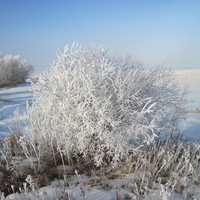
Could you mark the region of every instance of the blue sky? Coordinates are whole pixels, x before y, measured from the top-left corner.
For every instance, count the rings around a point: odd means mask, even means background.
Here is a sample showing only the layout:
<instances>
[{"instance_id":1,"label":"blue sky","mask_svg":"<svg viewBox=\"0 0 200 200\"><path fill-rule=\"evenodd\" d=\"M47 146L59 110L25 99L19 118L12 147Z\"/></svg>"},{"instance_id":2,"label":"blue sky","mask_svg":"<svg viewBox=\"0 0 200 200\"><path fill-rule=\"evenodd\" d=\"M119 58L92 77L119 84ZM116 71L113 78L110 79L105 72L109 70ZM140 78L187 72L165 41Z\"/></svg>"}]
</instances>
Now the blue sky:
<instances>
[{"instance_id":1,"label":"blue sky","mask_svg":"<svg viewBox=\"0 0 200 200\"><path fill-rule=\"evenodd\" d=\"M20 55L29 61L35 68L35 73L42 72L51 66L54 60L56 61L56 55L55 50L62 48L67 44L71 45L74 42L78 42L83 45L89 45L92 43L98 46L102 44L108 47L110 53L118 52L123 55L131 50L132 54L136 57L140 57L141 60L152 64L162 59L167 50L166 57L170 65L175 69L186 68L200 68L200 0L100 0L16 0L0 0L0 50L4 54Z\"/></svg>"}]
</instances>

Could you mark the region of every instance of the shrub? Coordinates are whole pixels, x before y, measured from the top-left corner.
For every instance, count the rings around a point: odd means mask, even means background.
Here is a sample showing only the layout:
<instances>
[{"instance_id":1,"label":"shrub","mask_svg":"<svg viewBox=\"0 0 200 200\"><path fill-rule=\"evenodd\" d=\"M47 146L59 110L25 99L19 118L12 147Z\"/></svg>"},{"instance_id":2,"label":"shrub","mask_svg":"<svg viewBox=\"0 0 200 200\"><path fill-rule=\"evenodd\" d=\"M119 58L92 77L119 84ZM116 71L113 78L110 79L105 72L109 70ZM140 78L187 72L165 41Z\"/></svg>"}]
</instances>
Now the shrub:
<instances>
[{"instance_id":1,"label":"shrub","mask_svg":"<svg viewBox=\"0 0 200 200\"><path fill-rule=\"evenodd\" d=\"M0 86L4 86L19 83L24 82L27 77L33 72L33 66L29 64L27 60L18 55L17 56L7 55L3 57L1 51L0 53L0 72L1 70L0 77Z\"/></svg>"},{"instance_id":2,"label":"shrub","mask_svg":"<svg viewBox=\"0 0 200 200\"><path fill-rule=\"evenodd\" d=\"M58 154L68 159L68 163L72 164L74 160L87 163L88 162L92 163L96 166L101 166L107 164L113 167L128 159L144 144L149 144L155 140L158 135L163 135L171 130L176 124L180 116L174 113L174 109L182 109L185 102L184 92L180 90L175 81L172 70L166 68L164 62L154 67L150 67L139 61L134 61L131 56L121 57L117 55L113 56L109 56L105 47L101 46L97 49L94 45L84 48L73 43L70 54L68 46L61 50L57 53L58 61L53 63L50 71L40 75L38 82L33 84L32 88L36 99L32 106L28 108L28 125L30 132L29 136L24 136L22 141L29 140L34 141L40 154L50 154L54 156Z\"/></svg>"}]
</instances>

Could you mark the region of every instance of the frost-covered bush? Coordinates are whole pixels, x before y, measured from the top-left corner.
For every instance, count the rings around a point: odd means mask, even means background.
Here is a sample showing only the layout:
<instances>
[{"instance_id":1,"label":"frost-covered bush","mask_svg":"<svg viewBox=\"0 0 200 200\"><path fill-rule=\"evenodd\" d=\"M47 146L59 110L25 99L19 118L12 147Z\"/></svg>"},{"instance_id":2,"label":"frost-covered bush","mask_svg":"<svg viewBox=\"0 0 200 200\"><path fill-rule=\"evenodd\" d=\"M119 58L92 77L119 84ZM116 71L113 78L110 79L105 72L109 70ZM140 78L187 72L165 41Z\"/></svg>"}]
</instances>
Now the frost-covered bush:
<instances>
[{"instance_id":1,"label":"frost-covered bush","mask_svg":"<svg viewBox=\"0 0 200 200\"><path fill-rule=\"evenodd\" d=\"M0 86L2 86L20 82L24 82L27 77L33 72L33 66L29 64L27 60L18 55L16 56L9 55L3 56L2 55L1 51L0 53Z\"/></svg>"},{"instance_id":2,"label":"frost-covered bush","mask_svg":"<svg viewBox=\"0 0 200 200\"><path fill-rule=\"evenodd\" d=\"M117 55L113 56L109 56L105 47L101 46L97 49L94 45L83 48L77 44L73 44L70 52L68 46L58 52L58 60L54 63L49 72L40 75L38 82L32 86L36 100L30 109L28 107L28 116L29 120L28 125L31 141L36 141L39 153L45 155L49 154L56 155L57 152L68 159L68 163L72 164L72 159L78 161L90 162L97 166L107 163L114 167L127 159L139 149L144 143L148 144L154 141L157 136L167 132L176 125L178 118L173 111L175 109L182 109L185 100L183 92L177 87L172 71L165 68L163 62L154 68L148 67L143 63L139 61L134 61L131 56L121 57Z\"/></svg>"}]
</instances>

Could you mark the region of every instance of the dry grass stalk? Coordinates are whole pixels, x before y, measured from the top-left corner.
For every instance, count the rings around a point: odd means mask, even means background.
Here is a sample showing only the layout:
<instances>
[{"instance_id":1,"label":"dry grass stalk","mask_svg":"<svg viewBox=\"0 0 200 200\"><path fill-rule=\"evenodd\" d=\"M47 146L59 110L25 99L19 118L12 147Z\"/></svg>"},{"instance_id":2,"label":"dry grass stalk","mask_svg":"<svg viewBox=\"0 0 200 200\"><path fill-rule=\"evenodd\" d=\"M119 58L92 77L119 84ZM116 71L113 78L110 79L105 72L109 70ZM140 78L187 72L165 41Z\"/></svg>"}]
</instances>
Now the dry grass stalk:
<instances>
[{"instance_id":1,"label":"dry grass stalk","mask_svg":"<svg viewBox=\"0 0 200 200\"><path fill-rule=\"evenodd\" d=\"M196 107L198 108L195 108L195 113L200 113L200 107Z\"/></svg>"},{"instance_id":2,"label":"dry grass stalk","mask_svg":"<svg viewBox=\"0 0 200 200\"><path fill-rule=\"evenodd\" d=\"M19 84L24 83L25 83L25 80L20 80L16 81L11 81L5 82L1 83L3 82L0 83L0 87L10 86Z\"/></svg>"},{"instance_id":3,"label":"dry grass stalk","mask_svg":"<svg viewBox=\"0 0 200 200\"><path fill-rule=\"evenodd\" d=\"M8 103L12 101L5 99L0 99L0 102L8 102Z\"/></svg>"}]
</instances>

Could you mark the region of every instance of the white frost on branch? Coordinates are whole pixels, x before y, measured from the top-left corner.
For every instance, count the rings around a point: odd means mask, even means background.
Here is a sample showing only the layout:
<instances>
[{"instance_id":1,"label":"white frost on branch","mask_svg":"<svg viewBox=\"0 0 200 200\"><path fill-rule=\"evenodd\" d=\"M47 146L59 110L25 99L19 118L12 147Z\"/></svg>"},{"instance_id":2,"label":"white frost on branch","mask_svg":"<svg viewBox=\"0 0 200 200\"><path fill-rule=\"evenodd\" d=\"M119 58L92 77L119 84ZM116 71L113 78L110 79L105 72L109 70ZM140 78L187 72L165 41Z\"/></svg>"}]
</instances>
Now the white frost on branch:
<instances>
[{"instance_id":1,"label":"white frost on branch","mask_svg":"<svg viewBox=\"0 0 200 200\"><path fill-rule=\"evenodd\" d=\"M106 162L114 166L127 158L137 150L145 143L149 144L154 141L158 134L161 134L172 128L178 118L173 114L172 110L182 108L185 101L184 95L177 86L174 80L172 71L165 68L162 63L154 68L145 66L141 61L134 61L130 55L123 58L117 55L112 57L107 55L107 49L103 46L96 48L94 45L84 48L75 43L71 47L65 46L64 51L60 50L57 53L58 61L54 62L49 72L40 75L38 82L32 85L32 87L36 100L31 108L27 108L29 119L29 123L30 137L37 141L40 151L49 152L57 146L67 158L69 162L73 158L83 157L87 162L92 162L98 166Z\"/></svg>"}]
</instances>

